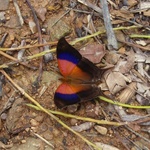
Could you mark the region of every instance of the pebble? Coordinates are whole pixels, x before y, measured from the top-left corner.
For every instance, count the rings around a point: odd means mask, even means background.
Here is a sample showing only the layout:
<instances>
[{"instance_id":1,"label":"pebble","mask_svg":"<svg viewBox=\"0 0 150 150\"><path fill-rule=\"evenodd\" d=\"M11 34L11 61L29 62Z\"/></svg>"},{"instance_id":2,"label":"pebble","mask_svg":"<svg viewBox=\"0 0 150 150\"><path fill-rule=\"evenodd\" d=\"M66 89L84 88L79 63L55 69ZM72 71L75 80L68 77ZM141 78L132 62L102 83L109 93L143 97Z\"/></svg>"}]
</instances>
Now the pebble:
<instances>
[{"instance_id":1,"label":"pebble","mask_svg":"<svg viewBox=\"0 0 150 150\"><path fill-rule=\"evenodd\" d=\"M47 124L43 123L44 124L41 124L40 128L42 132L44 132L49 129L48 128Z\"/></svg>"},{"instance_id":2,"label":"pebble","mask_svg":"<svg viewBox=\"0 0 150 150\"><path fill-rule=\"evenodd\" d=\"M85 109L87 117L91 117L94 118L96 116L95 111L95 105L90 103L89 101L90 104L88 105L86 105L86 109Z\"/></svg>"},{"instance_id":3,"label":"pebble","mask_svg":"<svg viewBox=\"0 0 150 150\"><path fill-rule=\"evenodd\" d=\"M22 140L21 142L22 144L26 143L26 140Z\"/></svg>"},{"instance_id":4,"label":"pebble","mask_svg":"<svg viewBox=\"0 0 150 150\"><path fill-rule=\"evenodd\" d=\"M73 118L73 119L70 120L70 122L72 126L77 124L78 120Z\"/></svg>"},{"instance_id":5,"label":"pebble","mask_svg":"<svg viewBox=\"0 0 150 150\"><path fill-rule=\"evenodd\" d=\"M52 140L53 138L53 134L50 132L45 132L43 135L43 137L47 140Z\"/></svg>"},{"instance_id":6,"label":"pebble","mask_svg":"<svg viewBox=\"0 0 150 150\"><path fill-rule=\"evenodd\" d=\"M36 127L31 127L31 131L32 130L36 133L37 133L39 129Z\"/></svg>"},{"instance_id":7,"label":"pebble","mask_svg":"<svg viewBox=\"0 0 150 150\"><path fill-rule=\"evenodd\" d=\"M102 135L106 135L108 130L106 130L108 129L102 126L96 125L94 127L97 131L99 133Z\"/></svg>"},{"instance_id":8,"label":"pebble","mask_svg":"<svg viewBox=\"0 0 150 150\"><path fill-rule=\"evenodd\" d=\"M11 88L7 87L5 87L5 91L7 94L11 92Z\"/></svg>"},{"instance_id":9,"label":"pebble","mask_svg":"<svg viewBox=\"0 0 150 150\"><path fill-rule=\"evenodd\" d=\"M2 113L1 115L1 119L4 120L6 120L7 116L7 114L6 113Z\"/></svg>"},{"instance_id":10,"label":"pebble","mask_svg":"<svg viewBox=\"0 0 150 150\"><path fill-rule=\"evenodd\" d=\"M75 105L69 105L67 108L68 113L73 113L77 111L79 105L77 104L73 104Z\"/></svg>"},{"instance_id":11,"label":"pebble","mask_svg":"<svg viewBox=\"0 0 150 150\"><path fill-rule=\"evenodd\" d=\"M32 117L36 117L37 115L37 113L33 112L32 115Z\"/></svg>"},{"instance_id":12,"label":"pebble","mask_svg":"<svg viewBox=\"0 0 150 150\"><path fill-rule=\"evenodd\" d=\"M34 119L39 122L43 122L44 116L42 116L44 115L40 116L39 115Z\"/></svg>"},{"instance_id":13,"label":"pebble","mask_svg":"<svg viewBox=\"0 0 150 150\"><path fill-rule=\"evenodd\" d=\"M31 119L30 122L31 126L35 127L39 125L39 121L38 123L35 119Z\"/></svg>"},{"instance_id":14,"label":"pebble","mask_svg":"<svg viewBox=\"0 0 150 150\"><path fill-rule=\"evenodd\" d=\"M59 130L55 129L53 129L53 132L54 136L58 136L60 134Z\"/></svg>"},{"instance_id":15,"label":"pebble","mask_svg":"<svg viewBox=\"0 0 150 150\"><path fill-rule=\"evenodd\" d=\"M86 122L81 124L80 125L71 127L72 129L78 132L80 132L91 129L94 125L96 123L90 122Z\"/></svg>"}]
</instances>

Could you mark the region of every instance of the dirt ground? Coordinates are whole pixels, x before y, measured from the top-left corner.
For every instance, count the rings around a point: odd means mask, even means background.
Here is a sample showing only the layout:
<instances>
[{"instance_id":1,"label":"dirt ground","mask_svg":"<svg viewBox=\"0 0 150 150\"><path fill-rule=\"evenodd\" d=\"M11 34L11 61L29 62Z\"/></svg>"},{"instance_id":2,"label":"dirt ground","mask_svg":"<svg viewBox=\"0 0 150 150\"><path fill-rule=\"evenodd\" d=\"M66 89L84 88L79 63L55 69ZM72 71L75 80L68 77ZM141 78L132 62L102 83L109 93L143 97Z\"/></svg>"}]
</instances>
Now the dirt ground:
<instances>
[{"instance_id":1,"label":"dirt ground","mask_svg":"<svg viewBox=\"0 0 150 150\"><path fill-rule=\"evenodd\" d=\"M105 29L103 17L100 13L101 9L100 1L87 1L79 0L75 1L69 0L27 0L20 1L14 0L0 0L0 72L0 104L0 149L21 150L87 150L94 149L93 144L104 150L139 150L150 149L150 52L150 9L150 2L134 0L126 1L108 1L108 5L113 28L117 28L115 34L118 41L118 49L109 49L108 45L107 36L104 30ZM75 48L80 49L82 55L87 58L99 67L105 67L107 71L103 75L100 86L103 92L102 97L110 98L112 103L116 100L127 105L123 107L103 101L99 98L86 102L69 106L62 109L58 109L54 102L54 97L55 91L60 83L59 79L60 77L55 50L58 40L63 36L70 42L75 41L76 38L81 39L85 37L87 38L73 44ZM80 134L76 135L59 122L58 118L73 130ZM43 108L52 111L50 115L37 109ZM105 120L110 122L110 124L97 122L89 119L100 120ZM101 33L88 39L87 35L92 35L99 30ZM36 104L37 101L41 107L35 108L29 104ZM82 139L80 135L86 138L91 144ZM129 108L129 105L133 105L138 108ZM68 114L76 115L71 117L67 117ZM35 103L31 99L37 100ZM77 116L84 117L79 119ZM39 30L37 25L39 21ZM57 112L63 112L61 115ZM88 118L86 121L82 118ZM118 126L119 123L124 125ZM46 55L46 50L49 50ZM38 45L44 43L39 47ZM19 86L23 91L18 88ZM55 115L58 117L56 120Z\"/></svg>"}]
</instances>

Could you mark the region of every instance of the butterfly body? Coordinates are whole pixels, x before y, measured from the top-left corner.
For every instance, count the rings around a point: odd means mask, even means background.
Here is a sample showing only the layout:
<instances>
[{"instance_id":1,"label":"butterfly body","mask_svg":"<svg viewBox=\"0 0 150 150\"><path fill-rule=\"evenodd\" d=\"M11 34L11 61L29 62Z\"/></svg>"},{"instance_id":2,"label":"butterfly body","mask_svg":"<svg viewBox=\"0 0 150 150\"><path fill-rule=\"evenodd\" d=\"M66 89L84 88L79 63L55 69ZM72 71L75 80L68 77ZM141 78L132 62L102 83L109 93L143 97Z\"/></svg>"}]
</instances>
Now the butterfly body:
<instances>
[{"instance_id":1,"label":"butterfly body","mask_svg":"<svg viewBox=\"0 0 150 150\"><path fill-rule=\"evenodd\" d=\"M74 104L79 102L84 101L90 100L100 95L101 90L97 87L96 83L100 80L103 71L101 70L90 61L82 56L76 49L66 42L65 38L61 38L58 42L57 47L57 55L58 67L60 71L60 72L65 79L65 83L64 81L57 89L54 96L54 101L56 105L58 108L62 108L68 105Z\"/></svg>"}]
</instances>

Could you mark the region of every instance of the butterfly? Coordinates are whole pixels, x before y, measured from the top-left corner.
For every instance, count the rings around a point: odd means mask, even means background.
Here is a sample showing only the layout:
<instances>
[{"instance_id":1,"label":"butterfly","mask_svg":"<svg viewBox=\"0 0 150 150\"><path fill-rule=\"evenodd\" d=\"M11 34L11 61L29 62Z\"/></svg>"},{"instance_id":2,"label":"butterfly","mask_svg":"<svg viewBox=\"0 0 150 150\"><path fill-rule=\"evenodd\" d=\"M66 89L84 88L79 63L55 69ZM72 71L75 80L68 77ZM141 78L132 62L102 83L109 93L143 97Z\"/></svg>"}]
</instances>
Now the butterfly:
<instances>
[{"instance_id":1,"label":"butterfly","mask_svg":"<svg viewBox=\"0 0 150 150\"><path fill-rule=\"evenodd\" d=\"M54 99L55 104L58 108L62 108L72 104L79 103L85 101L90 100L97 97L101 94L101 91L95 83L99 82L104 71L100 69L94 64L86 58L82 57L82 55L73 47L66 41L64 37L58 41L56 53L57 53L57 57L58 67L62 76L63 76L63 80L62 84L60 84L55 92Z\"/></svg>"}]
</instances>

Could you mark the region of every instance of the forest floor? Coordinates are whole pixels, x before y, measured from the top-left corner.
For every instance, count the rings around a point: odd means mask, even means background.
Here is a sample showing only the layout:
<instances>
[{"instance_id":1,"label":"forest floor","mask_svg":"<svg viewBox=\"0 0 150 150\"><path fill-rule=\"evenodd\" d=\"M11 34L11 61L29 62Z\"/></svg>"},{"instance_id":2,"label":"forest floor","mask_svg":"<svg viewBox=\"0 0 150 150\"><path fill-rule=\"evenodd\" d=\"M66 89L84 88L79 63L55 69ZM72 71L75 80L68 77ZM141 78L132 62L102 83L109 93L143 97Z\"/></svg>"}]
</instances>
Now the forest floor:
<instances>
[{"instance_id":1,"label":"forest floor","mask_svg":"<svg viewBox=\"0 0 150 150\"><path fill-rule=\"evenodd\" d=\"M87 150L96 149L110 150L137 150L150 149L150 51L150 2L134 0L126 1L108 1L108 6L112 25L115 30L115 34L117 43L117 48L110 47L107 35L104 29L109 26L105 26L102 13L102 7L100 1L82 0L71 1L63 0L25 0L21 1L13 0L0 0L0 105L0 149L21 150ZM69 106L62 109L58 109L54 102L54 97L55 91L60 83L60 76L56 56L56 48L58 40L64 36L82 55L99 67L108 68L102 77L100 86L103 93L101 96L93 100Z\"/></svg>"}]
</instances>

